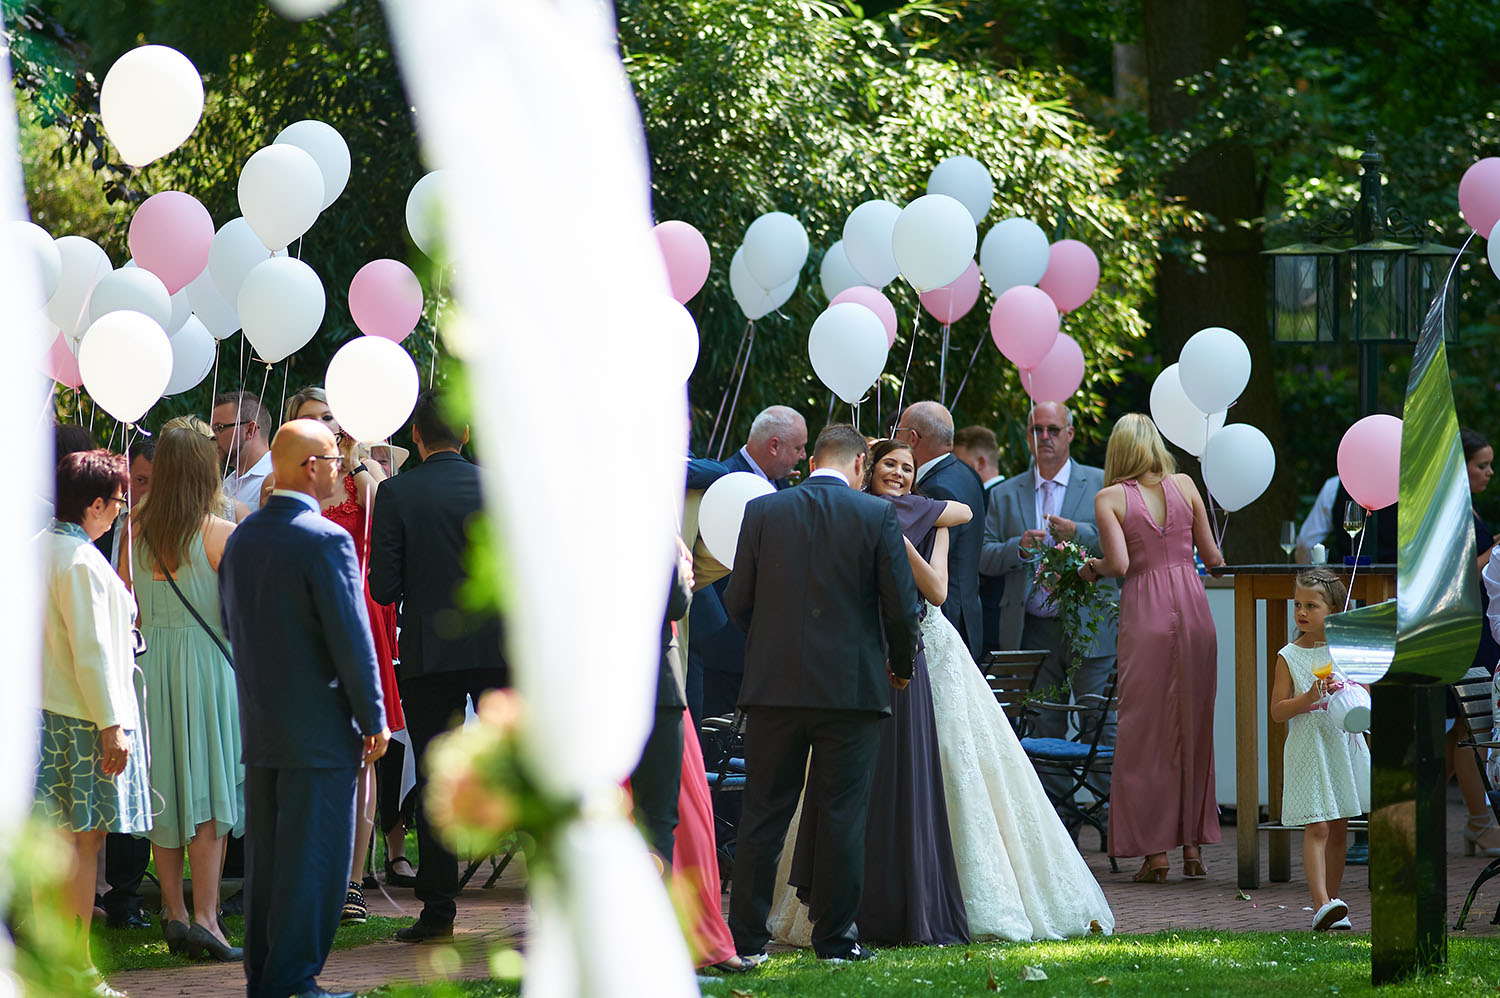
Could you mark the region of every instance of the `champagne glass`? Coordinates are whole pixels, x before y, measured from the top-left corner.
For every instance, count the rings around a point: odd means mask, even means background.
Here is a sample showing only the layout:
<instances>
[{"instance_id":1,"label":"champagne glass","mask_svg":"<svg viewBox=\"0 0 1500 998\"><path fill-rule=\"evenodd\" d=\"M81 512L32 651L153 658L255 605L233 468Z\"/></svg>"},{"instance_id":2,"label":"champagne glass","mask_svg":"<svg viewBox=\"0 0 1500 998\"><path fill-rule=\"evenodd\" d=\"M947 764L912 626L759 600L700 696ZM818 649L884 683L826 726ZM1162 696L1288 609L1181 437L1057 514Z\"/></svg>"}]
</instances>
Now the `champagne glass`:
<instances>
[{"instance_id":1,"label":"champagne glass","mask_svg":"<svg viewBox=\"0 0 1500 998\"><path fill-rule=\"evenodd\" d=\"M1348 501L1346 505L1343 523L1344 529L1348 534L1352 542L1364 527L1366 518L1366 511L1357 501Z\"/></svg>"},{"instance_id":2,"label":"champagne glass","mask_svg":"<svg viewBox=\"0 0 1500 998\"><path fill-rule=\"evenodd\" d=\"M1293 521L1283 521L1281 526L1280 547L1290 560L1297 543L1297 524Z\"/></svg>"}]
</instances>

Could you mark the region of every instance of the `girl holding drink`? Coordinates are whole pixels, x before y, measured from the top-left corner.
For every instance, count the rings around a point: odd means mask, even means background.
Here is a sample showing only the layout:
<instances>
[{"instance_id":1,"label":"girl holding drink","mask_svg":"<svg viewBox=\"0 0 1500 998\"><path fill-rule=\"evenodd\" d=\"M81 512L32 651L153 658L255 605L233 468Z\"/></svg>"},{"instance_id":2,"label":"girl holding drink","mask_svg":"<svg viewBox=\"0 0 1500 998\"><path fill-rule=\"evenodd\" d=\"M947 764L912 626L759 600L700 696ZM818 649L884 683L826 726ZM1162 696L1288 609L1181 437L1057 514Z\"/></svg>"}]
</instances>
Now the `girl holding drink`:
<instances>
[{"instance_id":1,"label":"girl holding drink","mask_svg":"<svg viewBox=\"0 0 1500 998\"><path fill-rule=\"evenodd\" d=\"M1303 827L1303 865L1314 906L1313 930L1351 929L1347 904L1336 896L1343 876L1348 818L1367 812L1370 805L1370 754L1363 737L1343 730L1328 713L1328 696L1342 687L1344 680L1335 675L1324 632L1324 619L1342 605L1347 591L1343 582L1330 570L1319 568L1298 573L1294 590L1294 612L1299 635L1278 652L1270 706L1271 719L1289 725L1285 744L1282 824Z\"/></svg>"}]
</instances>

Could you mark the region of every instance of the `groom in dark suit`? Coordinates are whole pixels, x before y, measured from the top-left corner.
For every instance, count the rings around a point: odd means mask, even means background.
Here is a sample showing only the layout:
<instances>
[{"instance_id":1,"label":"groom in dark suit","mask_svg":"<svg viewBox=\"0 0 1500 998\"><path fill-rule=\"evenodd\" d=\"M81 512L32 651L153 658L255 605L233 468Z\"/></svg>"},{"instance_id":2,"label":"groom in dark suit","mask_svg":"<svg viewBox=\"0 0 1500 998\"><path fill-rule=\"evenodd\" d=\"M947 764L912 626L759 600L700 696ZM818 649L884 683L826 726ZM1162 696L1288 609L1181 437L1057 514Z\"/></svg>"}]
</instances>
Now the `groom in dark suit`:
<instances>
[{"instance_id":1,"label":"groom in dark suit","mask_svg":"<svg viewBox=\"0 0 1500 998\"><path fill-rule=\"evenodd\" d=\"M355 783L360 766L382 757L389 742L376 659L352 535L320 514L320 500L330 498L341 479L341 457L332 433L318 420L288 421L277 434L270 450L278 487L265 505L239 525L227 542L218 576L223 619L233 647L246 773L246 903L245 966L248 998L313 998L331 995L316 983L338 928L353 851Z\"/></svg>"},{"instance_id":2,"label":"groom in dark suit","mask_svg":"<svg viewBox=\"0 0 1500 998\"><path fill-rule=\"evenodd\" d=\"M909 680L918 639L917 594L894 506L849 487L861 480L868 455L864 437L850 425L834 425L820 433L811 462L812 472L803 485L753 500L747 505L725 603L729 615L747 634L745 673L739 703L746 712L747 783L735 862L729 921L738 952L753 965L763 960L780 851L801 793L810 749L818 785L809 787L804 808L816 810L823 836L810 897L813 948L821 958L858 961L870 955L859 947L855 919L863 889L865 826L880 719L890 713L891 687L903 688Z\"/></svg>"}]
</instances>

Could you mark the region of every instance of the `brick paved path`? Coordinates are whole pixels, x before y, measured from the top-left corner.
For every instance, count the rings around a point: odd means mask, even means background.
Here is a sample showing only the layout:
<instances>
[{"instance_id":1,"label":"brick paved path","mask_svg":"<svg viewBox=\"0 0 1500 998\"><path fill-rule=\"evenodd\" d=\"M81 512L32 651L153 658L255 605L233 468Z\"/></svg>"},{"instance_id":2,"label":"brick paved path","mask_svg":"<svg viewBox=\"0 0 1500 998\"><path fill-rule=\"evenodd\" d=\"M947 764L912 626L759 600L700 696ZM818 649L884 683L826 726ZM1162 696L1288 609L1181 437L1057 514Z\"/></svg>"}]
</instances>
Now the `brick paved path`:
<instances>
[{"instance_id":1,"label":"brick paved path","mask_svg":"<svg viewBox=\"0 0 1500 998\"><path fill-rule=\"evenodd\" d=\"M1245 900L1238 900L1235 883L1234 828L1225 826L1222 843L1203 848L1208 879L1193 882L1180 877L1180 855L1171 856L1172 872L1166 885L1136 884L1130 880L1140 861L1121 861L1121 873L1112 873L1091 832L1081 838L1085 854L1116 915L1116 932L1136 934L1175 929L1220 929L1226 931L1307 931L1311 918L1307 891L1301 880L1300 843L1294 835L1292 881L1275 885L1266 881ZM524 876L517 861L492 891L480 887L489 869L482 870L461 897L455 933L459 956L444 948L384 942L333 953L319 982L328 989L364 991L394 981L424 981L444 977L487 977L486 949L496 942L521 940L525 929ZM208 965L114 974L110 981L136 998L217 998L244 992L241 965ZM1450 787L1448 891L1450 927L1474 876L1489 860L1461 856L1461 829L1466 813ZM1366 867L1349 867L1342 892L1357 932L1369 931L1369 892ZM1481 889L1462 937L1500 937L1500 928L1488 923L1500 898L1500 877ZM404 914L374 890L368 896L372 914L398 916ZM409 889L392 889L391 898L412 917L420 908Z\"/></svg>"}]
</instances>

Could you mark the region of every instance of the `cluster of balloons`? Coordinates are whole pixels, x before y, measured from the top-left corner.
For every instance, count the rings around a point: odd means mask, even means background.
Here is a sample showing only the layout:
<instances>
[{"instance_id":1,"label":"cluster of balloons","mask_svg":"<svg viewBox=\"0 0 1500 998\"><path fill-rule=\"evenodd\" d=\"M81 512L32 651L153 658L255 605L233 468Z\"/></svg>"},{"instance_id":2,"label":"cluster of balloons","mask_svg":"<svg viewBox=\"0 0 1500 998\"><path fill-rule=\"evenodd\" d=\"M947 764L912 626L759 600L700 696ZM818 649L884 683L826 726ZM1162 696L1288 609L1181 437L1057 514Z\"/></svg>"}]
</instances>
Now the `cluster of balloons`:
<instances>
[{"instance_id":1,"label":"cluster of balloons","mask_svg":"<svg viewBox=\"0 0 1500 998\"><path fill-rule=\"evenodd\" d=\"M806 231L798 219L784 212L770 212L760 216L748 227L743 242L731 258L729 277L732 295L748 320L753 322L781 307L795 291L801 270L807 259L809 245Z\"/></svg>"},{"instance_id":2,"label":"cluster of balloons","mask_svg":"<svg viewBox=\"0 0 1500 998\"><path fill-rule=\"evenodd\" d=\"M1488 157L1478 161L1468 168L1461 179L1458 191L1458 199L1461 213L1468 224L1483 238L1490 240L1497 223L1500 219L1500 157ZM1493 272L1500 278L1500 254L1492 246L1487 255Z\"/></svg>"},{"instance_id":3,"label":"cluster of balloons","mask_svg":"<svg viewBox=\"0 0 1500 998\"><path fill-rule=\"evenodd\" d=\"M55 332L47 363L52 377L71 388L84 387L101 408L126 424L138 421L158 398L194 389L212 370L219 341L241 330L263 363L277 363L305 345L319 329L327 306L323 285L312 268L286 251L344 191L351 173L351 155L341 134L325 122L304 119L285 128L245 162L236 187L241 214L216 230L208 210L184 191L161 191L143 202L129 222L130 259L117 270L99 245L79 235L54 238L30 222L12 223L12 236L30 249L42 279L42 307ZM349 299L355 323L371 338L384 340L392 348L360 346L339 368L356 372L359 392L342 391L341 423L371 429L406 420L416 396L403 388L408 367L415 385L415 365L397 343L414 329L422 310L422 290L414 273L396 260L375 260L363 267L351 283ZM128 164L142 166L172 152L194 132L203 111L203 86L196 69L183 54L163 45L144 45L124 54L107 73L101 92L101 115L107 136ZM355 396L386 412L385 420L363 419ZM390 430L360 439L382 439Z\"/></svg>"},{"instance_id":4,"label":"cluster of balloons","mask_svg":"<svg viewBox=\"0 0 1500 998\"><path fill-rule=\"evenodd\" d=\"M671 299L659 302L660 320L653 326L660 331L666 359L674 374L686 382L696 365L699 350L700 338L696 322L684 306L703 288L710 270L711 256L707 241L693 225L679 220L667 220L657 224L653 229L667 274Z\"/></svg>"},{"instance_id":5,"label":"cluster of balloons","mask_svg":"<svg viewBox=\"0 0 1500 998\"><path fill-rule=\"evenodd\" d=\"M1261 430L1247 423L1225 424L1228 408L1242 395L1251 375L1251 357L1242 339L1231 330L1213 326L1195 333L1183 346L1177 363L1165 368L1154 381L1150 396L1151 416L1165 439L1200 459L1205 483L1220 507L1231 513L1261 497L1274 475L1276 463L1274 448Z\"/></svg>"}]
</instances>

